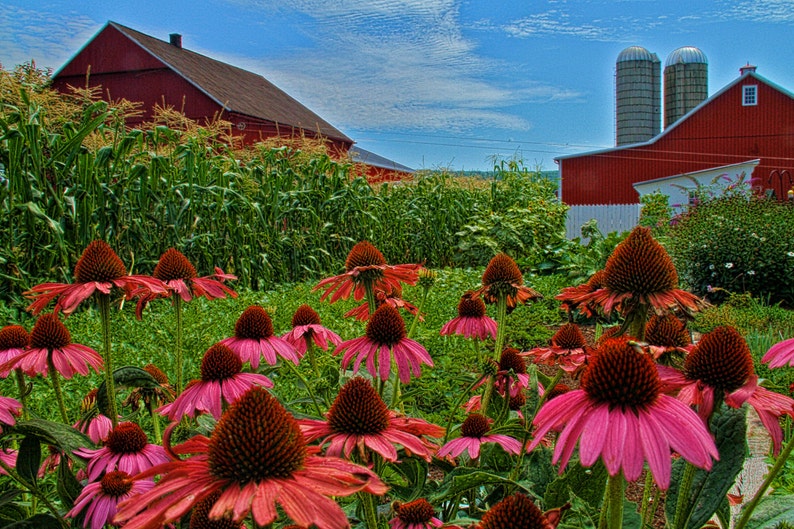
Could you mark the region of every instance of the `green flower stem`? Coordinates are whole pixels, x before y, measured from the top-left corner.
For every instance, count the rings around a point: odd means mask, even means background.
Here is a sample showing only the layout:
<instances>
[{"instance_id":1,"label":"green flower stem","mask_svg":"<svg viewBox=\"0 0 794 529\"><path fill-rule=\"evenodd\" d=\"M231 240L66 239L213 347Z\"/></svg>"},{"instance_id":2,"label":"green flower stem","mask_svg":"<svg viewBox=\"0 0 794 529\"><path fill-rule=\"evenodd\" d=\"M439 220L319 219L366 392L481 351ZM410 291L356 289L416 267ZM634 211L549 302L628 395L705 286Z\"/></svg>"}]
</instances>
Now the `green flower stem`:
<instances>
[{"instance_id":1,"label":"green flower stem","mask_svg":"<svg viewBox=\"0 0 794 529\"><path fill-rule=\"evenodd\" d=\"M407 334L407 338L411 339L413 335L416 328L429 293L429 288L424 288L422 297L408 332Z\"/></svg>"},{"instance_id":2,"label":"green flower stem","mask_svg":"<svg viewBox=\"0 0 794 529\"><path fill-rule=\"evenodd\" d=\"M648 305L644 304L639 304L636 309L627 315L625 324L628 335L641 342L644 341L645 330L648 317Z\"/></svg>"},{"instance_id":3,"label":"green flower stem","mask_svg":"<svg viewBox=\"0 0 794 529\"><path fill-rule=\"evenodd\" d=\"M641 515L641 527L644 528L651 525L652 514L655 509L656 504L655 501L651 501L651 491L653 487L653 477L651 472L646 472L645 483L644 482L643 494L640 511ZM654 509L650 509L652 505Z\"/></svg>"},{"instance_id":4,"label":"green flower stem","mask_svg":"<svg viewBox=\"0 0 794 529\"><path fill-rule=\"evenodd\" d=\"M695 467L691 463L686 463L680 486L679 487L674 520L673 529L684 529L690 517L690 511L684 512L692 485L695 471Z\"/></svg>"},{"instance_id":5,"label":"green flower stem","mask_svg":"<svg viewBox=\"0 0 794 529\"><path fill-rule=\"evenodd\" d=\"M311 386L293 363L287 360L283 363L288 366L293 372L301 381L306 388L313 403L315 407L318 417L323 417L323 412L319 404L316 396Z\"/></svg>"},{"instance_id":6,"label":"green flower stem","mask_svg":"<svg viewBox=\"0 0 794 529\"><path fill-rule=\"evenodd\" d=\"M607 525L608 529L622 529L623 525L623 514L624 494L625 480L621 472L618 475L609 477L607 485L608 503Z\"/></svg>"},{"instance_id":7,"label":"green flower stem","mask_svg":"<svg viewBox=\"0 0 794 529\"><path fill-rule=\"evenodd\" d=\"M375 312L377 308L377 304L375 296L374 287L374 282L370 280L364 280L363 282L365 289L367 304L368 302L369 314L371 315Z\"/></svg>"},{"instance_id":8,"label":"green flower stem","mask_svg":"<svg viewBox=\"0 0 794 529\"><path fill-rule=\"evenodd\" d=\"M769 472L758 490L747 505L742 509L742 514L734 529L744 529L753 512L773 481L784 467L791 454L794 449L794 437L792 437L784 447L778 456L772 468Z\"/></svg>"},{"instance_id":9,"label":"green flower stem","mask_svg":"<svg viewBox=\"0 0 794 529\"><path fill-rule=\"evenodd\" d=\"M19 367L15 369L15 376L17 384L19 391L19 400L22 405L21 415L24 420L28 420L29 418L27 403L28 388L22 371Z\"/></svg>"},{"instance_id":10,"label":"green flower stem","mask_svg":"<svg viewBox=\"0 0 794 529\"><path fill-rule=\"evenodd\" d=\"M544 395L539 398L535 411L535 415L537 414L543 404L548 400L548 396L561 379L564 374L564 370L559 369L553 378L545 389Z\"/></svg>"},{"instance_id":11,"label":"green flower stem","mask_svg":"<svg viewBox=\"0 0 794 529\"><path fill-rule=\"evenodd\" d=\"M67 425L71 425L65 405L58 372L57 371L52 360L52 352L51 349L48 353L47 362L49 374L60 412L63 423Z\"/></svg>"},{"instance_id":12,"label":"green flower stem","mask_svg":"<svg viewBox=\"0 0 794 529\"><path fill-rule=\"evenodd\" d=\"M160 445L162 443L161 424L160 426L159 414L155 411L158 406L156 397L149 400L149 410L152 422L153 427L153 431L155 442L154 444Z\"/></svg>"},{"instance_id":13,"label":"green flower stem","mask_svg":"<svg viewBox=\"0 0 794 529\"><path fill-rule=\"evenodd\" d=\"M490 404L490 399L494 388L495 382L495 377L492 375L487 375L487 379L485 387L483 394L481 398L481 411L483 415L487 416L487 411Z\"/></svg>"},{"instance_id":14,"label":"green flower stem","mask_svg":"<svg viewBox=\"0 0 794 529\"><path fill-rule=\"evenodd\" d=\"M401 406L402 404L400 397L401 397L401 382L397 372L395 372L392 379L392 392L391 409L397 410L398 405Z\"/></svg>"},{"instance_id":15,"label":"green flower stem","mask_svg":"<svg viewBox=\"0 0 794 529\"><path fill-rule=\"evenodd\" d=\"M304 339L307 347L306 352L315 375L318 379L321 378L321 374L316 359L314 347L314 343L310 335L304 336Z\"/></svg>"},{"instance_id":16,"label":"green flower stem","mask_svg":"<svg viewBox=\"0 0 794 529\"><path fill-rule=\"evenodd\" d=\"M35 483L30 483L19 475L14 467L11 466L0 460L0 467L13 479L28 490L33 495L33 499L38 498L47 508L50 512L58 521L61 526L65 529L69 529L71 526L63 517L53 503L52 504L46 494L37 487Z\"/></svg>"},{"instance_id":17,"label":"green flower stem","mask_svg":"<svg viewBox=\"0 0 794 529\"><path fill-rule=\"evenodd\" d=\"M473 382L467 387L465 391L461 392L451 411L447 421L446 430L445 436L442 443L442 447L448 441L451 427L454 417L456 410L459 408L463 401L469 394L473 388L483 380L483 377L481 377Z\"/></svg>"},{"instance_id":18,"label":"green flower stem","mask_svg":"<svg viewBox=\"0 0 794 529\"><path fill-rule=\"evenodd\" d=\"M110 294L98 293L98 302L102 329L103 347L103 358L105 369L105 383L107 392L108 410L113 428L117 427L118 419L118 414L116 404L116 397L113 373L113 367L111 351L110 326Z\"/></svg>"},{"instance_id":19,"label":"green flower stem","mask_svg":"<svg viewBox=\"0 0 794 529\"><path fill-rule=\"evenodd\" d=\"M378 523L376 501L375 495L365 492L358 492L363 509L366 529L378 529Z\"/></svg>"},{"instance_id":20,"label":"green flower stem","mask_svg":"<svg viewBox=\"0 0 794 529\"><path fill-rule=\"evenodd\" d=\"M176 341L175 345L176 395L180 395L182 393L183 385L183 325L182 300L178 293L173 295L176 320Z\"/></svg>"},{"instance_id":21,"label":"green flower stem","mask_svg":"<svg viewBox=\"0 0 794 529\"><path fill-rule=\"evenodd\" d=\"M498 360L498 359L502 352L504 345L506 330L507 306L507 295L502 294L498 297L496 305L497 309L497 332L494 350L494 359Z\"/></svg>"}]
</instances>

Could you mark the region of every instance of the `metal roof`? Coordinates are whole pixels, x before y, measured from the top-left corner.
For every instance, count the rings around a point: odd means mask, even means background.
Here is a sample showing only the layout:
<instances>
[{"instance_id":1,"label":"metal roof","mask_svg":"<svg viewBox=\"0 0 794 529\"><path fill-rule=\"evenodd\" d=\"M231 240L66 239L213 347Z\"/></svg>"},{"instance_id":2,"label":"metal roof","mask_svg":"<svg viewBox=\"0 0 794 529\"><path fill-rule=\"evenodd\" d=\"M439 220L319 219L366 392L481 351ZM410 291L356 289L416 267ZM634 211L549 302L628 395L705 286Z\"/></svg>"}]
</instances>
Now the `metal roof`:
<instances>
[{"instance_id":1,"label":"metal roof","mask_svg":"<svg viewBox=\"0 0 794 529\"><path fill-rule=\"evenodd\" d=\"M658 61L658 57L642 46L631 46L621 51L617 58L616 62L639 61Z\"/></svg>"},{"instance_id":2,"label":"metal roof","mask_svg":"<svg viewBox=\"0 0 794 529\"><path fill-rule=\"evenodd\" d=\"M685 46L677 49L670 53L665 62L665 67L677 64L685 63L688 64L692 63L709 64L706 56L699 48L691 46Z\"/></svg>"}]
</instances>

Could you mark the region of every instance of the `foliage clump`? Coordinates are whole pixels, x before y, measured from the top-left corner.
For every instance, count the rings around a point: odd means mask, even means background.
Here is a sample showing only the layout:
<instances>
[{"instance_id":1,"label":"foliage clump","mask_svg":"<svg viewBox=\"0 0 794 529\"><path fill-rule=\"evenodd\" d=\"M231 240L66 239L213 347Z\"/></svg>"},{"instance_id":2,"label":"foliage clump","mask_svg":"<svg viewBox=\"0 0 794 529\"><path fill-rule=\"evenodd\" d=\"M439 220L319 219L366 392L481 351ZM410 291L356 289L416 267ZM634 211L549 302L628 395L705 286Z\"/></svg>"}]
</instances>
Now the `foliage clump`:
<instances>
[{"instance_id":1,"label":"foliage clump","mask_svg":"<svg viewBox=\"0 0 794 529\"><path fill-rule=\"evenodd\" d=\"M794 307L794 210L791 204L754 196L730 195L700 202L678 218L670 231L669 249L681 277L697 294L716 302L726 300L726 292L747 292L773 303L781 302L788 307Z\"/></svg>"}]
</instances>

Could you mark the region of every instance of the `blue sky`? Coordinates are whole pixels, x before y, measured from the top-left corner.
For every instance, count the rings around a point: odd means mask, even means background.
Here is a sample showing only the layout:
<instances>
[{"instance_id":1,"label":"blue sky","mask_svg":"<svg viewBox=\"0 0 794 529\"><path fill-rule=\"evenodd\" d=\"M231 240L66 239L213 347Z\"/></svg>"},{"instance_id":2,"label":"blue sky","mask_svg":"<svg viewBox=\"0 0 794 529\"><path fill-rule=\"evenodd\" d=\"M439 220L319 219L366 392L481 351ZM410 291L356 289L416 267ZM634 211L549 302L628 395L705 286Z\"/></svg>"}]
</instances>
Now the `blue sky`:
<instances>
[{"instance_id":1,"label":"blue sky","mask_svg":"<svg viewBox=\"0 0 794 529\"><path fill-rule=\"evenodd\" d=\"M614 146L614 73L616 56L627 46L642 45L663 61L679 46L697 46L709 59L709 94L716 92L739 75L738 68L748 62L758 66L758 74L789 90L794 90L794 0L691 0L687 2L650 0L497 1L493 0L156 0L117 1L113 0L4 0L0 2L0 63L6 68L33 59L41 66L59 68L110 19L166 41L170 33L182 33L184 47L263 75L367 149L416 169L490 170L492 156L521 158L527 166L555 169L554 157Z\"/></svg>"}]
</instances>

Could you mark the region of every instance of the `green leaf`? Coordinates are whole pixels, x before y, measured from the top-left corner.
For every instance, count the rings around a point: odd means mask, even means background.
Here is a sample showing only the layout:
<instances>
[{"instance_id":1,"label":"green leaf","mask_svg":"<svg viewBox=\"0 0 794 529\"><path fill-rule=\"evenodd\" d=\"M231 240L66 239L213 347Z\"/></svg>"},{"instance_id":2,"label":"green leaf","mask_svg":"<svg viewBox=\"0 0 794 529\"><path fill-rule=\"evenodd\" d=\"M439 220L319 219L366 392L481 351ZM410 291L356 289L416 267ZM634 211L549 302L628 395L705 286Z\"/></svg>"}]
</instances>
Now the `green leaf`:
<instances>
[{"instance_id":1,"label":"green leaf","mask_svg":"<svg viewBox=\"0 0 794 529\"><path fill-rule=\"evenodd\" d=\"M3 526L3 529L63 529L57 518L49 514L36 514L30 518Z\"/></svg>"},{"instance_id":2,"label":"green leaf","mask_svg":"<svg viewBox=\"0 0 794 529\"><path fill-rule=\"evenodd\" d=\"M574 494L570 494L570 502L571 507L568 511L564 513L561 522L558 526L558 529L596 529L599 519L599 512L591 507L589 504Z\"/></svg>"},{"instance_id":3,"label":"green leaf","mask_svg":"<svg viewBox=\"0 0 794 529\"><path fill-rule=\"evenodd\" d=\"M773 495L762 498L756 507L751 517L746 524L746 529L773 529L783 521L794 525L794 496L790 495Z\"/></svg>"},{"instance_id":4,"label":"green leaf","mask_svg":"<svg viewBox=\"0 0 794 529\"><path fill-rule=\"evenodd\" d=\"M428 464L424 460L414 457L409 458L405 458L397 465L388 465L385 470L392 472L384 472L382 476L384 480L390 487L390 491L395 499L405 502L410 502L420 497L427 480L428 472Z\"/></svg>"},{"instance_id":5,"label":"green leaf","mask_svg":"<svg viewBox=\"0 0 794 529\"><path fill-rule=\"evenodd\" d=\"M70 510L83 488L74 475L69 465L69 459L66 457L61 457L60 463L58 467L56 489L59 497L65 506Z\"/></svg>"},{"instance_id":6,"label":"green leaf","mask_svg":"<svg viewBox=\"0 0 794 529\"><path fill-rule=\"evenodd\" d=\"M471 468L459 467L447 475L441 487L433 496L430 502L436 504L446 499L471 489L489 485L509 485L523 490L532 496L535 496L532 492L520 484L498 475L492 473Z\"/></svg>"},{"instance_id":7,"label":"green leaf","mask_svg":"<svg viewBox=\"0 0 794 529\"><path fill-rule=\"evenodd\" d=\"M26 435L20 443L16 464L16 469L22 479L35 486L37 479L39 466L41 459L41 450L40 439L34 435Z\"/></svg>"},{"instance_id":8,"label":"green leaf","mask_svg":"<svg viewBox=\"0 0 794 529\"><path fill-rule=\"evenodd\" d=\"M587 502L591 507L598 508L603 500L608 474L600 460L591 467L586 468L578 465L572 467L561 477L556 479L547 487L544 501L546 508L555 508L563 505L570 500L572 494Z\"/></svg>"},{"instance_id":9,"label":"green leaf","mask_svg":"<svg viewBox=\"0 0 794 529\"><path fill-rule=\"evenodd\" d=\"M727 495L720 504L720 506L716 512L719 521L722 527L730 527L731 515L730 508L730 504Z\"/></svg>"},{"instance_id":10,"label":"green leaf","mask_svg":"<svg viewBox=\"0 0 794 529\"><path fill-rule=\"evenodd\" d=\"M116 389L123 387L128 388L132 387L139 388L154 388L159 387L159 383L146 370L132 366L124 366L114 370L113 374L114 382ZM105 382L103 381L100 385L97 392L97 406L100 411L107 416L110 416L109 403Z\"/></svg>"},{"instance_id":11,"label":"green leaf","mask_svg":"<svg viewBox=\"0 0 794 529\"><path fill-rule=\"evenodd\" d=\"M39 441L56 447L61 451L69 454L80 448L95 446L87 436L70 426L41 419L29 419L31 420L18 422L11 431L24 436L33 436L37 437Z\"/></svg>"},{"instance_id":12,"label":"green leaf","mask_svg":"<svg viewBox=\"0 0 794 529\"><path fill-rule=\"evenodd\" d=\"M715 462L710 472L699 469L695 470L688 500L684 506L684 515L688 518L686 529L699 529L712 517L719 508L743 466L747 451L746 424L746 412L744 408L736 409L724 407L720 413L713 416L711 422L711 428L715 436L715 442L721 459ZM680 484L686 462L680 458L673 465L671 484L666 501L666 515L669 520L674 520Z\"/></svg>"}]
</instances>

